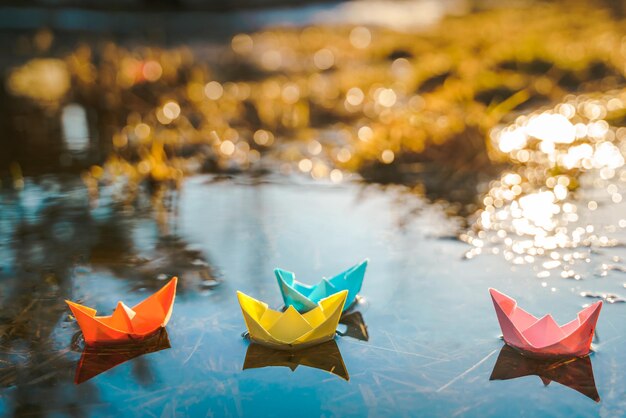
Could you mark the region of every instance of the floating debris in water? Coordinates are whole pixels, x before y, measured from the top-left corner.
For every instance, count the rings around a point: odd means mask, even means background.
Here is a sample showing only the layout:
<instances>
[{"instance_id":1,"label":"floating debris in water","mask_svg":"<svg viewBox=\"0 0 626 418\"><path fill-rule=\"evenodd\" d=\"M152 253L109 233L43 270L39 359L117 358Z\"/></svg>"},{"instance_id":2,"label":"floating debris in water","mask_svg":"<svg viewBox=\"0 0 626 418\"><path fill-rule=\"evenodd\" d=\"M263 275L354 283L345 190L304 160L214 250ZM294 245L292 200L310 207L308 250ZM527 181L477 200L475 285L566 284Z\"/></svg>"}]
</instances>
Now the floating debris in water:
<instances>
[{"instance_id":1,"label":"floating debris in water","mask_svg":"<svg viewBox=\"0 0 626 418\"><path fill-rule=\"evenodd\" d=\"M581 292L580 295L583 297L595 299L600 299L606 302L611 304L618 303L622 303L626 302L626 300L616 294L606 293Z\"/></svg>"}]
</instances>

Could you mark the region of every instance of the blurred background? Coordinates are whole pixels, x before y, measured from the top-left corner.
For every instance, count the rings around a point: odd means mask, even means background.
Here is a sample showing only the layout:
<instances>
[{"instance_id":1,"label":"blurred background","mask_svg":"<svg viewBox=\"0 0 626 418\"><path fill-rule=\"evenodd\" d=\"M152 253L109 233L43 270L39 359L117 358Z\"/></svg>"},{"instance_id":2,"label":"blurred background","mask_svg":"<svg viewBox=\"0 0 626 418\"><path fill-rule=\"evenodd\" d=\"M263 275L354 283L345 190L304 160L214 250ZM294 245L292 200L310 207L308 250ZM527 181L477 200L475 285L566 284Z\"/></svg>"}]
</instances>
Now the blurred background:
<instances>
[{"instance_id":1,"label":"blurred background","mask_svg":"<svg viewBox=\"0 0 626 418\"><path fill-rule=\"evenodd\" d=\"M297 405L281 398L284 391L306 399L311 416L392 412L413 414L418 403L430 415L498 415L513 403L526 415L620 414L625 407L618 397L625 378L612 376L623 354L617 345L602 344L594 361L605 366L598 392L614 394L598 405L595 393L544 391L526 380L517 386L495 386L488 377L501 344L485 288L495 286L538 310L559 306L565 323L593 298L608 301L606 334L610 343L623 337L624 263L626 169L626 2L619 0L588 1L370 0L338 1L274 0L43 0L0 2L0 414L33 416L62 415L109 416L116 413L250 415L262 405L279 416ZM239 289L281 307L271 269L285 266L310 282L342 270L368 256L371 261L361 305L338 344L352 381L331 380L324 372L275 368L241 372L247 345L238 339L243 327L233 290ZM182 278L169 338L173 347L148 355L145 349L128 362L87 381L74 385L74 366L84 352L78 329L62 301L71 298L109 313L119 299L138 302L174 274ZM459 330L459 317L469 321Z\"/></svg>"}]
</instances>

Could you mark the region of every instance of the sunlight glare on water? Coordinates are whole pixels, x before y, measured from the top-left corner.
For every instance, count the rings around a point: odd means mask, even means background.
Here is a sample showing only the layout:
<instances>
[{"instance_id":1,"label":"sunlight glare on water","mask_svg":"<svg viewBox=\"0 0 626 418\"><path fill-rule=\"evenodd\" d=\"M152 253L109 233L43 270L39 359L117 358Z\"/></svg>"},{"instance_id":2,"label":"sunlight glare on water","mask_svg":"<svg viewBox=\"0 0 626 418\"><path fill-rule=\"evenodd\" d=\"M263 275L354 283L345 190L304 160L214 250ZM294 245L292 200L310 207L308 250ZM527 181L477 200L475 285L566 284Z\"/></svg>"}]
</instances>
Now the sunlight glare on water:
<instances>
[{"instance_id":1,"label":"sunlight glare on water","mask_svg":"<svg viewBox=\"0 0 626 418\"><path fill-rule=\"evenodd\" d=\"M626 128L611 125L609 121L618 119L625 113L624 92L614 92L598 97L571 97L552 109L534 114L519 116L512 125L496 127L490 135L494 146L512 166L497 179L490 182L489 190L482 200L483 208L477 213L474 226L461 238L474 246L465 255L470 258L484 251L498 253L514 264L531 264L539 278L555 275L567 278L581 279L592 274L604 275L607 269L606 259L609 252L590 263L590 254L603 248L616 249L623 243L625 213L622 196L626 191L626 171L624 167L624 155L626 151ZM611 263L623 268L621 258L613 258ZM601 210L602 214L591 215L595 210Z\"/></svg>"}]
</instances>

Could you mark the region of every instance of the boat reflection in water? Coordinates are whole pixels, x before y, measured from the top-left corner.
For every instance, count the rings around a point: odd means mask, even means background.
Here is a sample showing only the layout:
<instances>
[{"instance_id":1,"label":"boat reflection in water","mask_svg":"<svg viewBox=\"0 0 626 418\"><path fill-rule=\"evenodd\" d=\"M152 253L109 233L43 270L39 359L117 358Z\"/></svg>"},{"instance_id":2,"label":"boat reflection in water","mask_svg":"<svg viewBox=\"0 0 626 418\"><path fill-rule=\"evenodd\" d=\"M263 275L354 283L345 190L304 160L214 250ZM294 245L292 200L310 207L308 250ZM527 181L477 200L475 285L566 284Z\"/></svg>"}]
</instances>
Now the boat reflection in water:
<instances>
[{"instance_id":1,"label":"boat reflection in water","mask_svg":"<svg viewBox=\"0 0 626 418\"><path fill-rule=\"evenodd\" d=\"M349 380L349 375L338 347L335 341L331 340L322 344L300 350L294 351L277 350L253 343L250 344L247 350L242 370L275 366L282 366L287 367L294 371L297 367L301 365L326 371L336 375L347 381Z\"/></svg>"},{"instance_id":2,"label":"boat reflection in water","mask_svg":"<svg viewBox=\"0 0 626 418\"><path fill-rule=\"evenodd\" d=\"M365 341L369 341L369 336L368 331L361 312L357 311L348 311L342 315L339 324L346 326L345 330L338 330L337 334L343 337L346 336L354 338L358 340Z\"/></svg>"},{"instance_id":3,"label":"boat reflection in water","mask_svg":"<svg viewBox=\"0 0 626 418\"><path fill-rule=\"evenodd\" d=\"M552 360L531 358L524 356L506 344L501 350L489 380L508 380L526 376L537 375L546 386L555 381L579 392L593 400L599 403L600 399L595 383L591 361L589 356Z\"/></svg>"},{"instance_id":4,"label":"boat reflection in water","mask_svg":"<svg viewBox=\"0 0 626 418\"><path fill-rule=\"evenodd\" d=\"M149 338L136 343L131 344L100 346L85 346L78 364L74 381L77 385L85 382L100 374L128 361L143 355L171 348L169 338L166 329L162 329L159 333Z\"/></svg>"}]
</instances>

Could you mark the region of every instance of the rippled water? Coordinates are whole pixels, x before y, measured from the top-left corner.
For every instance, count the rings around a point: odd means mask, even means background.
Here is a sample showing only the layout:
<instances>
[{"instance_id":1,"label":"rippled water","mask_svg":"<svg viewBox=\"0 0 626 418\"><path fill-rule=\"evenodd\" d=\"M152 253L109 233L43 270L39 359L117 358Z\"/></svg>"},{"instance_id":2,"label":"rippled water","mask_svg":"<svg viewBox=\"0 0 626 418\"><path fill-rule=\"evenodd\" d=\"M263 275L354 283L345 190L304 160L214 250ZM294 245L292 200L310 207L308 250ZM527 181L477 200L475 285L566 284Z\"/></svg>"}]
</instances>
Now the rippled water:
<instances>
[{"instance_id":1,"label":"rippled water","mask_svg":"<svg viewBox=\"0 0 626 418\"><path fill-rule=\"evenodd\" d=\"M586 301L579 292L619 292L625 277L615 269L577 281L552 276L538 279L532 265L512 263L497 253L467 259L468 244L448 238L459 232L459 223L445 215L443 206L430 204L400 186L384 188L351 183L332 185L276 176L224 178L201 176L188 179L165 217L154 219L146 208L131 213L107 201L105 192L98 207L91 207L83 186L50 178L37 184L28 180L22 193L3 192L0 216L2 271L2 337L0 349L0 414L100 416L139 414L160 416L187 415L305 416L386 415L499 416L510 413L529 416L616 415L624 413L623 337L625 333L623 304L605 305L598 324L595 351L586 361L553 365L534 363L504 349L487 289L490 285L515 296L523 307L538 315L549 309L560 323L570 320ZM295 271L300 279L312 281L340 270L367 257L371 259L359 306L340 326L336 342L293 355L263 351L240 336L245 329L235 294L238 289L279 308L282 304L272 271L276 265ZM139 349L116 352L82 352L81 336L62 299L72 298L107 313L120 298L129 304L139 301L174 274L181 276L175 308L166 332ZM619 246L587 251L592 264L619 254Z\"/></svg>"},{"instance_id":2,"label":"rippled water","mask_svg":"<svg viewBox=\"0 0 626 418\"><path fill-rule=\"evenodd\" d=\"M626 192L626 168L623 161L626 150L626 128L621 126L625 107L623 91L604 95L572 97L551 109L518 117L514 123L494 130L492 136L495 147L505 154L513 166L501 174L500 178L491 182L473 228L461 237L474 246L465 255L469 259L485 251L501 255L515 265L531 264L538 279L557 277L578 280L595 277L618 276L626 271L623 248L625 239L626 207L623 196ZM611 303L623 301L614 293L581 292L581 296L602 298ZM613 290L615 286L604 284Z\"/></svg>"}]
</instances>

